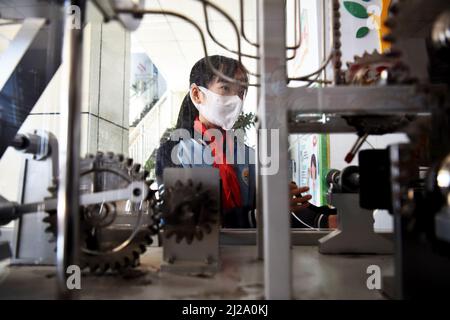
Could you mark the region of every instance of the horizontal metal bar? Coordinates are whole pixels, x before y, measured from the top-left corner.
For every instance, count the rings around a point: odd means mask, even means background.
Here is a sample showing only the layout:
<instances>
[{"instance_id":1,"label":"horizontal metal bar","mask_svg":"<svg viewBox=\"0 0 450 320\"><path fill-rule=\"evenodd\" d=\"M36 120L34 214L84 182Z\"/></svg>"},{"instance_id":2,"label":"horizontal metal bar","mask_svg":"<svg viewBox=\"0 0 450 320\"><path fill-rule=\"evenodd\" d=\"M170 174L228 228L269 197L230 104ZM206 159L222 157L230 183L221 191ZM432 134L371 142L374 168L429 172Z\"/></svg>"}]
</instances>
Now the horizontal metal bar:
<instances>
[{"instance_id":1,"label":"horizontal metal bar","mask_svg":"<svg viewBox=\"0 0 450 320\"><path fill-rule=\"evenodd\" d=\"M359 115L370 114L379 114L412 113L429 112L430 102L427 95L418 93L415 86L404 86L396 85L394 86L372 86L368 87L356 86L343 86L320 88L288 88L285 95L279 98L280 102L280 107L305 113L343 113L354 114L356 111Z\"/></svg>"},{"instance_id":2,"label":"horizontal metal bar","mask_svg":"<svg viewBox=\"0 0 450 320\"><path fill-rule=\"evenodd\" d=\"M80 195L80 205L84 206L106 202L119 201L128 199L132 202L139 202L146 198L148 194L148 189L145 182L134 181L125 188ZM52 199L48 199L42 202L31 203L20 205L4 206L5 214L8 213L13 214L18 218L21 214L38 212L56 210L57 206L57 198ZM137 188L140 191L136 191Z\"/></svg>"},{"instance_id":3,"label":"horizontal metal bar","mask_svg":"<svg viewBox=\"0 0 450 320\"><path fill-rule=\"evenodd\" d=\"M306 115L300 112L291 111L289 112L288 129L290 134L301 133L351 133L356 132L355 127L350 126L342 116L349 116L348 112L344 114L327 114L323 113L320 115ZM431 114L427 113L423 113L419 114L415 114L416 118L413 122L428 118L431 120ZM407 131L410 126L406 126L397 129L396 131L391 133Z\"/></svg>"},{"instance_id":4,"label":"horizontal metal bar","mask_svg":"<svg viewBox=\"0 0 450 320\"><path fill-rule=\"evenodd\" d=\"M146 198L148 193L148 189L145 182L134 181L126 188L116 190L112 190L95 193L82 195L80 197L80 205L87 205L121 200L125 200L129 199L133 202L138 202ZM137 194L134 192L138 189Z\"/></svg>"},{"instance_id":5,"label":"horizontal metal bar","mask_svg":"<svg viewBox=\"0 0 450 320\"><path fill-rule=\"evenodd\" d=\"M247 245L256 245L256 229L222 229L220 233L220 246ZM307 229L291 229L291 241L292 245L297 246L305 246L318 245L318 240L323 237L329 234L333 230L327 229L319 230L315 231Z\"/></svg>"}]
</instances>

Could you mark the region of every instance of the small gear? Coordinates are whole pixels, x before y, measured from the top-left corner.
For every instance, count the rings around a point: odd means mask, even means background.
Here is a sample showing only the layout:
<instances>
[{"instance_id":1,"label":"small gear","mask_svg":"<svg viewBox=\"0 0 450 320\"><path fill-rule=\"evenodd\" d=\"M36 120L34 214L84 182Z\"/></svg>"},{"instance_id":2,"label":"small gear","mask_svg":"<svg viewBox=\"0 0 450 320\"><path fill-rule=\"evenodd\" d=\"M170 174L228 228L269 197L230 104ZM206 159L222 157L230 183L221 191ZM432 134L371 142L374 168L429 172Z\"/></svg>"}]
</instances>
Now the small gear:
<instances>
[{"instance_id":1,"label":"small gear","mask_svg":"<svg viewBox=\"0 0 450 320\"><path fill-rule=\"evenodd\" d=\"M173 187L169 187L164 190L159 208L162 214L162 218L164 222L164 229L166 237L169 238L175 235L177 244L184 238L189 245L195 238L201 240L206 232L206 235L212 231L211 225L218 222L217 200L213 196L212 192L204 188L201 183L194 185L193 180L188 180L186 185L178 180Z\"/></svg>"},{"instance_id":2,"label":"small gear","mask_svg":"<svg viewBox=\"0 0 450 320\"><path fill-rule=\"evenodd\" d=\"M146 246L152 243L152 236L159 232L159 215L153 211L156 204L154 192L150 192L148 198L139 204L124 200L123 201L107 202L80 207L80 268L89 268L91 272L103 273L109 270L120 270L138 265L140 255L146 251ZM81 161L80 194L126 188L132 181L145 181L148 175L147 171L141 171L139 164L133 164L132 159L126 159L121 155L116 155L110 152L105 155L100 152L95 156L89 155ZM44 221L50 224L46 231L57 235L57 216L55 211L50 211ZM57 187L53 186L50 190L54 197Z\"/></svg>"},{"instance_id":3,"label":"small gear","mask_svg":"<svg viewBox=\"0 0 450 320\"><path fill-rule=\"evenodd\" d=\"M345 79L347 84L360 85L371 85L380 83L382 80L382 75L383 71L387 70L399 64L397 60L381 54L375 50L371 53L366 52L361 56L355 56L353 62L347 62L347 70L345 74Z\"/></svg>"}]
</instances>

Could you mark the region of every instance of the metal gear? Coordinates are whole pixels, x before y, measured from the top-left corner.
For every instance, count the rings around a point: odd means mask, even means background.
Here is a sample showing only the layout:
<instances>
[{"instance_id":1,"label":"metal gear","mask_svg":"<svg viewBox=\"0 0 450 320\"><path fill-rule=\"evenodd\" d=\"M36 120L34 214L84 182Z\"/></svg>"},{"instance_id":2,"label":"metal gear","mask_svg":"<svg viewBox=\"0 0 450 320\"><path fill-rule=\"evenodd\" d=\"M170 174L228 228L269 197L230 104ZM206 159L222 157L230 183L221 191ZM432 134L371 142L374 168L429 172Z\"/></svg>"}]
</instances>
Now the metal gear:
<instances>
[{"instance_id":1,"label":"metal gear","mask_svg":"<svg viewBox=\"0 0 450 320\"><path fill-rule=\"evenodd\" d=\"M427 39L432 35L433 27L440 14L450 9L450 2L446 0L393 0L389 9L388 17L384 23L389 29L390 33L385 36L383 40L391 44L391 48L383 54L385 57L397 59L398 63L394 67L389 70L389 81L392 83L413 83L418 82L417 74L413 71L417 68L427 69L426 60L422 66L418 66L418 61L424 61L417 56L421 50L411 50L411 41L418 39Z\"/></svg>"},{"instance_id":2,"label":"metal gear","mask_svg":"<svg viewBox=\"0 0 450 320\"><path fill-rule=\"evenodd\" d=\"M371 53L366 52L361 56L355 56L353 62L347 62L347 70L345 76L347 84L354 85L376 85L387 79L383 79L383 71L396 69L399 70L399 64L398 60L379 53L376 49ZM359 136L361 137L367 134L374 135L381 135L393 132L400 128L408 126L416 118L412 115L406 114L402 116L377 116L373 115L369 116L366 115L362 116L342 116L349 125L355 128Z\"/></svg>"},{"instance_id":3,"label":"metal gear","mask_svg":"<svg viewBox=\"0 0 450 320\"><path fill-rule=\"evenodd\" d=\"M383 71L387 70L395 66L398 62L394 59L381 54L376 50L371 53L366 52L361 56L355 56L353 62L347 62L347 70L345 73L345 79L347 84L358 85L371 85L380 83L383 79L382 78Z\"/></svg>"},{"instance_id":4,"label":"metal gear","mask_svg":"<svg viewBox=\"0 0 450 320\"><path fill-rule=\"evenodd\" d=\"M378 115L362 116L342 116L350 126L354 127L359 136L363 136L364 134L375 135L382 135L397 131L398 129L406 127L417 118L414 115L406 114L404 115L397 115L387 116L383 115L379 116Z\"/></svg>"},{"instance_id":5,"label":"metal gear","mask_svg":"<svg viewBox=\"0 0 450 320\"><path fill-rule=\"evenodd\" d=\"M104 202L99 204L80 207L80 265L82 269L89 268L91 272L101 274L109 270L120 271L126 268L137 266L139 262L139 256L146 251L146 246L152 243L152 236L159 232L159 215L154 212L156 201L153 190L149 195L146 200L138 204L134 204L129 201ZM149 172L140 170L140 164L133 164L133 159L126 159L121 155L116 155L110 152L105 155L100 152L95 156L89 155L81 161L80 194L124 188L133 181L145 181ZM52 211L44 219L49 225L46 231L57 235L57 219L56 212ZM56 186L49 189L55 197ZM152 182L146 182L149 186Z\"/></svg>"},{"instance_id":6,"label":"metal gear","mask_svg":"<svg viewBox=\"0 0 450 320\"><path fill-rule=\"evenodd\" d=\"M206 232L206 235L212 231L211 225L218 222L217 201L209 190L203 188L201 183L194 185L193 181L189 179L185 185L181 181L177 181L173 187L166 188L163 193L161 201L159 205L159 209L162 213L162 218L164 222L164 232L167 238L175 236L177 244L184 238L189 245L195 238L201 240Z\"/></svg>"},{"instance_id":7,"label":"metal gear","mask_svg":"<svg viewBox=\"0 0 450 320\"><path fill-rule=\"evenodd\" d=\"M433 47L437 48L448 47L448 39L450 2L446 0L393 0L389 9L388 16L384 24L391 31L383 39L391 44L391 48L382 55L398 60L404 71L393 68L389 71L389 83L416 83L420 80L414 72L416 68L425 69L429 78L427 82L434 83L433 78L438 79L436 83L445 83L448 79L448 71L449 65L448 52L439 64L429 59L433 59L433 50L429 49ZM401 146L402 158L395 164L398 177L393 177L394 187L398 189L394 194L394 209L402 215L412 215L416 203L413 194L414 163L426 162L430 160L420 158L424 150L428 148L430 142L427 137L431 135L429 125L425 122L419 122L407 132L411 142L411 147ZM429 61L419 56L421 50L412 50L411 43L421 39L424 43L424 50ZM417 86L418 92L427 94L425 87ZM437 203L436 198L431 197L430 203ZM438 73L443 76L437 77L432 73ZM433 169L429 169L429 174L433 174ZM439 69L437 72L433 72L433 68Z\"/></svg>"}]
</instances>

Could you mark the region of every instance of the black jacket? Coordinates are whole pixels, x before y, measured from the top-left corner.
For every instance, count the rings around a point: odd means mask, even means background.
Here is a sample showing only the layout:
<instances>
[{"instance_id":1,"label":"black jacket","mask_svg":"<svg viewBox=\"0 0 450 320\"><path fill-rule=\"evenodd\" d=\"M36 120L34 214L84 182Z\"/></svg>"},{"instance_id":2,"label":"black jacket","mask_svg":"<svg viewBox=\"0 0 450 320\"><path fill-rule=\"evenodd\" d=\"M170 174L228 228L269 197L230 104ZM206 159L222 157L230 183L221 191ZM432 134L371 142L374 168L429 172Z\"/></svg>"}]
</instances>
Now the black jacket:
<instances>
[{"instance_id":1,"label":"black jacket","mask_svg":"<svg viewBox=\"0 0 450 320\"><path fill-rule=\"evenodd\" d=\"M236 208L228 211L224 214L222 214L222 226L228 228L252 228L256 227L255 210L255 205L256 201L253 201L253 206L249 207ZM322 209L311 204L309 207L301 210L296 216L305 223L298 221L291 213L291 226L294 228L307 228L310 226L316 228L316 227L327 228L328 226L328 220ZM156 164L156 176L158 185L163 185L163 172L165 168L176 167L183 167L174 163L173 162L171 156L172 150L180 142L169 140L160 145L160 147L157 151Z\"/></svg>"}]
</instances>

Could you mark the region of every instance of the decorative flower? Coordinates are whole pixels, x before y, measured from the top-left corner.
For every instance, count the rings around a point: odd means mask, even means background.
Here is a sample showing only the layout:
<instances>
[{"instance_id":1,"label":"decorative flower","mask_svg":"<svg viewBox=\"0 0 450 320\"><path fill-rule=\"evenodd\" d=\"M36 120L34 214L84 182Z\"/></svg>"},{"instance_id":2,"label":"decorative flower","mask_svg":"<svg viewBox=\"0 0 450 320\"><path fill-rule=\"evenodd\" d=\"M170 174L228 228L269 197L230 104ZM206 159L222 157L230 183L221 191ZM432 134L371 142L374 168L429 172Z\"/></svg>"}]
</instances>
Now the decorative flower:
<instances>
[{"instance_id":1,"label":"decorative flower","mask_svg":"<svg viewBox=\"0 0 450 320\"><path fill-rule=\"evenodd\" d=\"M347 11L352 15L357 18L362 19L366 19L366 26L361 27L357 30L356 35L357 38L362 38L366 36L371 30L377 30L380 28L381 14L381 8L376 5L371 5L366 8L358 2L350 1L344 1L343 4ZM371 0L362 0L365 2L369 2Z\"/></svg>"}]
</instances>

